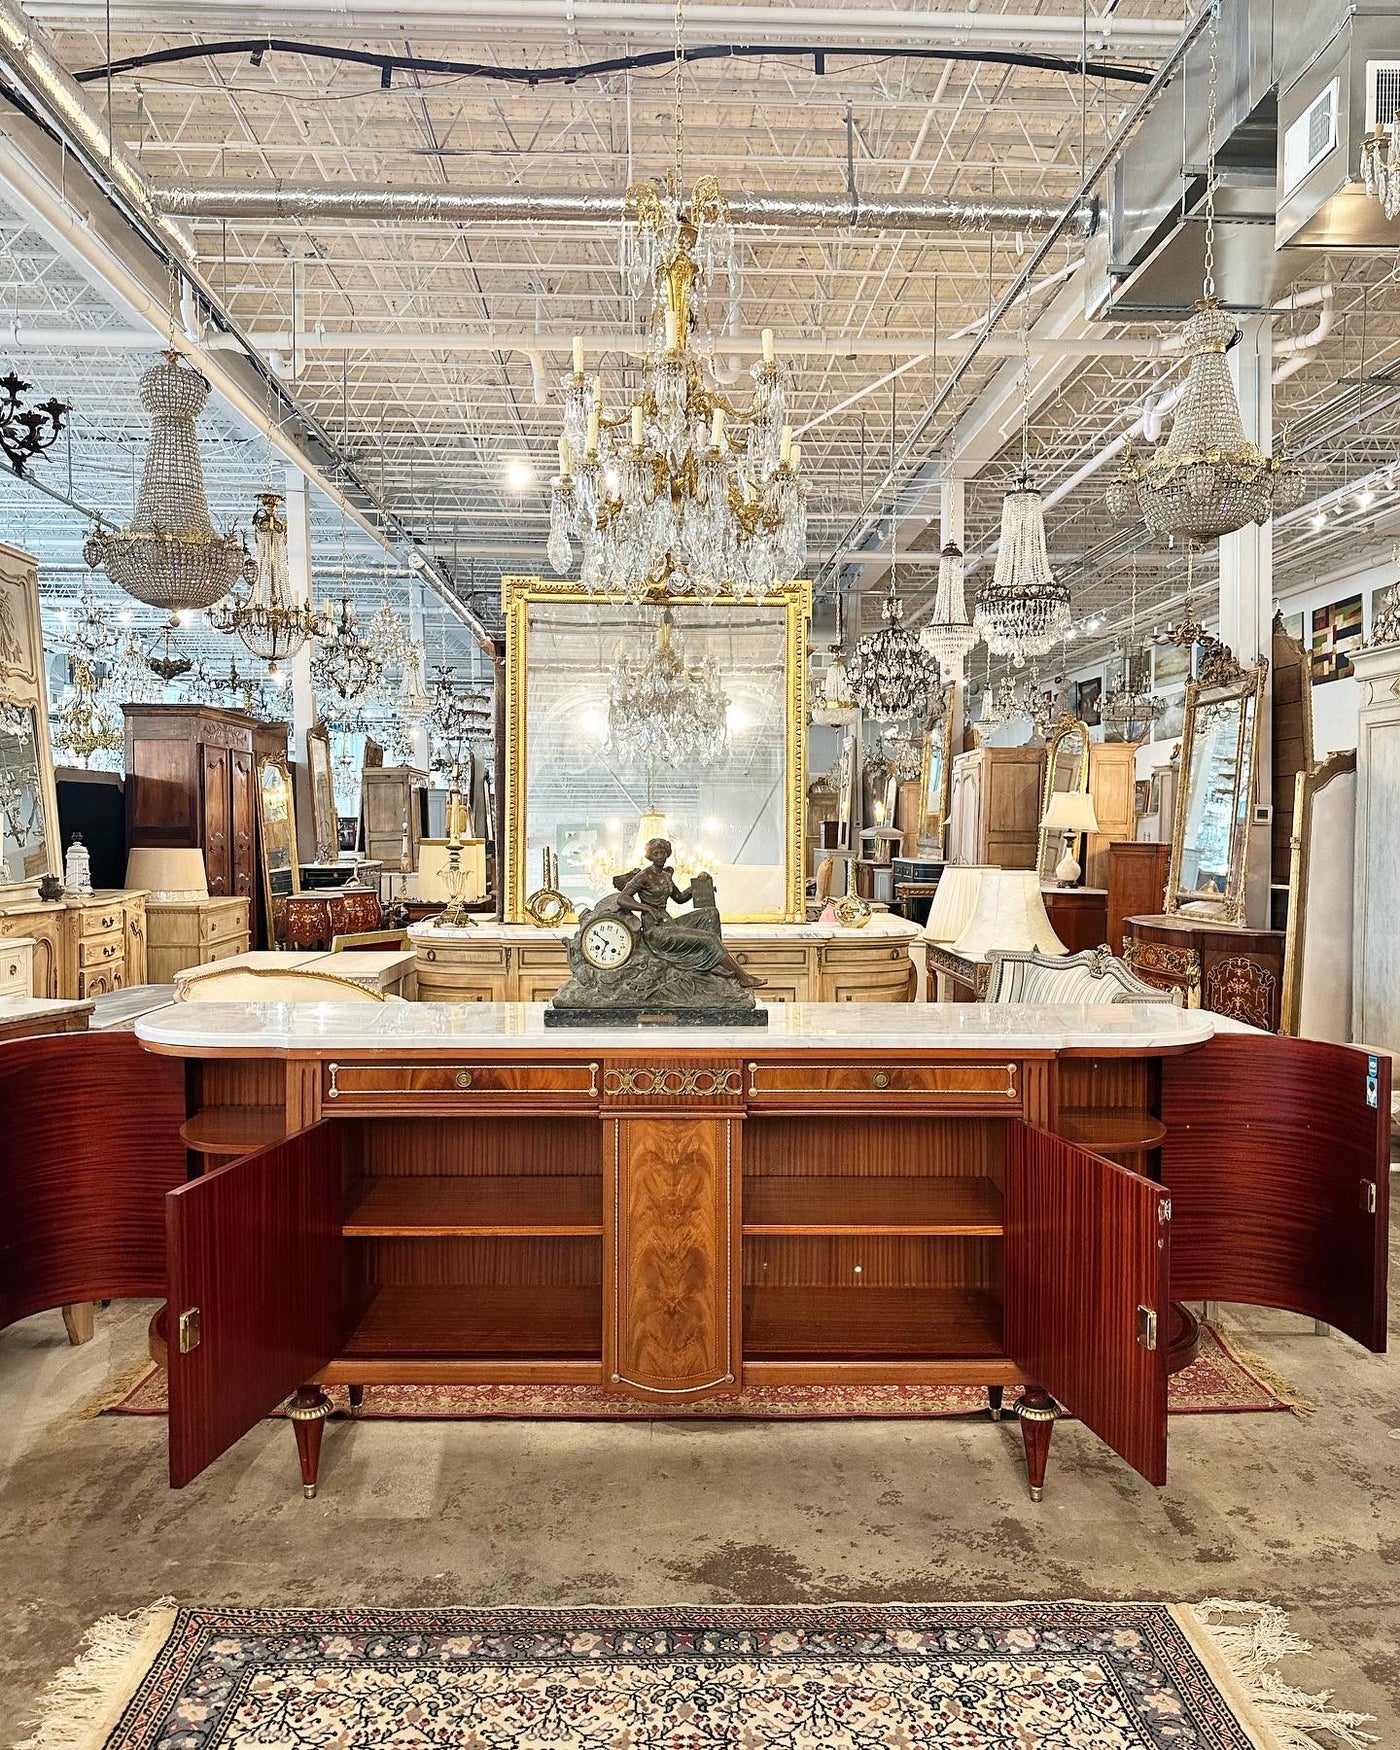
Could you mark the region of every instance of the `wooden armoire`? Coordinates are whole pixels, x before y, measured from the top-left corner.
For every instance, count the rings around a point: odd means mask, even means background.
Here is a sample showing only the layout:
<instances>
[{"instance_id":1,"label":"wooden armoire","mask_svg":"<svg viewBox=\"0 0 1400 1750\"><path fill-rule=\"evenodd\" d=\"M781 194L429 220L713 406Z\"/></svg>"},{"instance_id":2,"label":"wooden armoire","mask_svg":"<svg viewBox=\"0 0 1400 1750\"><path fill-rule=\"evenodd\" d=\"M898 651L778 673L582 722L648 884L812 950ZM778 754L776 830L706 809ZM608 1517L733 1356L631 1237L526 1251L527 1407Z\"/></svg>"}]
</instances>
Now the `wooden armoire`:
<instances>
[{"instance_id":1,"label":"wooden armoire","mask_svg":"<svg viewBox=\"0 0 1400 1750\"><path fill-rule=\"evenodd\" d=\"M242 713L200 705L124 705L127 846L199 847L204 853L209 894L213 897L245 897L250 900L256 946L269 946L260 868L257 816L257 766L264 755L286 757L287 723L268 723Z\"/></svg>"},{"instance_id":2,"label":"wooden armoire","mask_svg":"<svg viewBox=\"0 0 1400 1750\"><path fill-rule=\"evenodd\" d=\"M994 865L1006 868L1035 868L1043 800L1045 747L1038 744L1009 747L982 746L958 755L953 759L946 854L949 863Z\"/></svg>"}]
</instances>

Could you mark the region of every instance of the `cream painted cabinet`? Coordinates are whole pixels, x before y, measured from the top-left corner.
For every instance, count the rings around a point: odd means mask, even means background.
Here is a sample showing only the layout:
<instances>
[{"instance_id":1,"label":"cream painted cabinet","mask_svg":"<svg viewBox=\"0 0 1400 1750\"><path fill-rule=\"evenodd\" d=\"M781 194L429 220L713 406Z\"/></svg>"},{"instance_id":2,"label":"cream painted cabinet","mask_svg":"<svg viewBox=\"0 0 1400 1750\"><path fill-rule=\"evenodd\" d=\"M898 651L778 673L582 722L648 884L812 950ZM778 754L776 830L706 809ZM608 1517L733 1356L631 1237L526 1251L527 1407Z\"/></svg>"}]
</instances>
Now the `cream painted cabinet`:
<instances>
[{"instance_id":1,"label":"cream painted cabinet","mask_svg":"<svg viewBox=\"0 0 1400 1750\"><path fill-rule=\"evenodd\" d=\"M250 950L250 900L239 897L210 897L204 899L146 903L147 955L147 979L154 984L173 983L180 972L213 963Z\"/></svg>"},{"instance_id":2,"label":"cream painted cabinet","mask_svg":"<svg viewBox=\"0 0 1400 1750\"><path fill-rule=\"evenodd\" d=\"M26 999L32 997L34 938L15 937L0 943L0 1001L17 998Z\"/></svg>"},{"instance_id":3,"label":"cream painted cabinet","mask_svg":"<svg viewBox=\"0 0 1400 1750\"><path fill-rule=\"evenodd\" d=\"M61 989L61 923L64 913L63 902L34 901L6 907L0 911L0 953L7 941L21 938L31 941L31 995L53 1001L65 993Z\"/></svg>"},{"instance_id":4,"label":"cream painted cabinet","mask_svg":"<svg viewBox=\"0 0 1400 1750\"><path fill-rule=\"evenodd\" d=\"M147 981L145 893L121 890L102 890L84 897L65 897L61 931L61 994L65 999L95 997Z\"/></svg>"}]
</instances>

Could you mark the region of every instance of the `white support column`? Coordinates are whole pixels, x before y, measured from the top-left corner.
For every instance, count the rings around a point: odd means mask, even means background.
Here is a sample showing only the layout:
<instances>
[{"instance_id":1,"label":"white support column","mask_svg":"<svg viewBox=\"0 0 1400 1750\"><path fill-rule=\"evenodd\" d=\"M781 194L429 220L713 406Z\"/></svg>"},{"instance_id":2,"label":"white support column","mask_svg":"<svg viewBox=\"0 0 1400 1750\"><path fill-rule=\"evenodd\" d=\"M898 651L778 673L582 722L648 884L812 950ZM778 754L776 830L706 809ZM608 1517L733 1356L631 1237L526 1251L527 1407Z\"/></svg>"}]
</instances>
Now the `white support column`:
<instances>
[{"instance_id":1,"label":"white support column","mask_svg":"<svg viewBox=\"0 0 1400 1750\"><path fill-rule=\"evenodd\" d=\"M420 578L415 575L409 582L408 624L411 640L423 653L422 681L427 684L427 659L424 632L423 593L424 587ZM430 768L430 736L426 720L415 725L413 740L413 765L427 772Z\"/></svg>"},{"instance_id":2,"label":"white support column","mask_svg":"<svg viewBox=\"0 0 1400 1750\"><path fill-rule=\"evenodd\" d=\"M1271 653L1271 625L1273 612L1272 521L1250 525L1220 541L1220 637L1244 667ZM1272 764L1272 677L1270 673L1261 702L1255 792L1256 812L1251 826L1246 885L1246 922L1250 928L1267 928L1270 922L1270 888ZM1268 317L1253 317L1243 322L1241 339L1229 356L1246 437L1267 455L1272 453L1272 328ZM1262 822L1257 810L1267 810Z\"/></svg>"},{"instance_id":3,"label":"white support column","mask_svg":"<svg viewBox=\"0 0 1400 1750\"><path fill-rule=\"evenodd\" d=\"M299 854L304 862L315 861L316 850L308 773L306 769L306 733L315 723L315 706L310 670L312 646L309 640L291 659L288 697L291 713L291 757L297 772L295 795ZM293 599L314 600L311 567L309 484L300 470L290 467L285 470L284 486L288 532L288 586Z\"/></svg>"},{"instance_id":4,"label":"white support column","mask_svg":"<svg viewBox=\"0 0 1400 1750\"><path fill-rule=\"evenodd\" d=\"M940 501L940 548L952 542L963 549L965 520L965 481L949 478L942 481ZM954 687L950 707L948 746L949 761L963 750L967 690L966 663ZM948 822L944 822L944 844L946 850Z\"/></svg>"}]
</instances>

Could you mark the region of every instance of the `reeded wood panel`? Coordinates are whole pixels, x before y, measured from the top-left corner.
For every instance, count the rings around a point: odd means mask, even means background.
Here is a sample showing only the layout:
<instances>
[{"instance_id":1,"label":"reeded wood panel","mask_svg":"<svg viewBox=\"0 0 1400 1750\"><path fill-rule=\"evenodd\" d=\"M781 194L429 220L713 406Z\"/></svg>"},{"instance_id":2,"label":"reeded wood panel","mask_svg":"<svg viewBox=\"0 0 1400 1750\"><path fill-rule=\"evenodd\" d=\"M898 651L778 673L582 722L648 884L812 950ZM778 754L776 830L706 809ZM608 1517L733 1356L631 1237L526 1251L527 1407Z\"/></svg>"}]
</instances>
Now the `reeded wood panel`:
<instances>
[{"instance_id":1,"label":"reeded wood panel","mask_svg":"<svg viewBox=\"0 0 1400 1750\"><path fill-rule=\"evenodd\" d=\"M1000 1178L1004 1150L1004 1127L1000 1119L955 1116L928 1118L893 1115L875 1124L866 1117L768 1116L745 1127L744 1169L746 1182L758 1176L815 1177L844 1175L882 1178L969 1175Z\"/></svg>"},{"instance_id":2,"label":"reeded wood panel","mask_svg":"<svg viewBox=\"0 0 1400 1750\"><path fill-rule=\"evenodd\" d=\"M1386 1318L1390 1064L1380 1056L1374 1106L1367 1101L1367 1055L1364 1050L1303 1039L1224 1034L1163 1064L1163 1180L1173 1197L1172 1294L1179 1299L1219 1299L1282 1308L1321 1319L1377 1352L1386 1347Z\"/></svg>"},{"instance_id":3,"label":"reeded wood panel","mask_svg":"<svg viewBox=\"0 0 1400 1750\"><path fill-rule=\"evenodd\" d=\"M596 1119L587 1117L516 1117L479 1115L435 1118L377 1118L358 1125L364 1145L364 1171L375 1177L412 1176L561 1175L600 1174L600 1128Z\"/></svg>"},{"instance_id":4,"label":"reeded wood panel","mask_svg":"<svg viewBox=\"0 0 1400 1750\"><path fill-rule=\"evenodd\" d=\"M739 1122L736 1118L620 1118L607 1123L608 1170L605 1181L604 1234L605 1302L604 1371L611 1388L645 1395L694 1396L737 1389L739 1313L731 1276L737 1241Z\"/></svg>"},{"instance_id":5,"label":"reeded wood panel","mask_svg":"<svg viewBox=\"0 0 1400 1750\"><path fill-rule=\"evenodd\" d=\"M1167 1422L1168 1199L1162 1189L1136 1174L1025 1125L1012 1124L1009 1137L1005 1193L1005 1335L1008 1354L1031 1380L1037 1381L1150 1482L1165 1483ZM1150 1351L1138 1341L1138 1307L1157 1315L1157 1347Z\"/></svg>"},{"instance_id":6,"label":"reeded wood panel","mask_svg":"<svg viewBox=\"0 0 1400 1750\"><path fill-rule=\"evenodd\" d=\"M22 1039L0 1045L0 1328L46 1308L100 1299L158 1295L165 1293L164 1194L186 1179L186 1156L178 1131L184 1117L184 1065L145 1053L132 1033L115 1032Z\"/></svg>"},{"instance_id":7,"label":"reeded wood panel","mask_svg":"<svg viewBox=\"0 0 1400 1750\"><path fill-rule=\"evenodd\" d=\"M338 1353L342 1334L341 1137L338 1125L321 1124L261 1153L230 1163L170 1193L166 1201L169 1266L169 1319L170 1479L175 1488L187 1483ZM178 1334L181 1314L199 1310L199 1344L182 1354Z\"/></svg>"}]
</instances>

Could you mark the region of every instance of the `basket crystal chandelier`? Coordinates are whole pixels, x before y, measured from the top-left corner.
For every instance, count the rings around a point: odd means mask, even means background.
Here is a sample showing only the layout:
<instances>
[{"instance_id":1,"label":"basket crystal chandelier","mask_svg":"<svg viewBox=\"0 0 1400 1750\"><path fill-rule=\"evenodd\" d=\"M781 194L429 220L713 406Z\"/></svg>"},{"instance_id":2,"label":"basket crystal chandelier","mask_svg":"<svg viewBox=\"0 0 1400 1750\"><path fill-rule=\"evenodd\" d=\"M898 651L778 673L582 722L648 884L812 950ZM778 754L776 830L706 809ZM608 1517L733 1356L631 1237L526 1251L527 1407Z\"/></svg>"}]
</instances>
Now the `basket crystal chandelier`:
<instances>
[{"instance_id":1,"label":"basket crystal chandelier","mask_svg":"<svg viewBox=\"0 0 1400 1750\"><path fill-rule=\"evenodd\" d=\"M703 301L722 271L733 284L733 233L728 205L715 177L700 177L686 199L683 190L683 55L679 7L674 90L675 163L663 184L633 183L625 197L626 276L633 297L651 296L641 386L613 416L605 406L601 378L586 375L583 342L574 339L572 372L562 383L564 410L558 474L552 485L548 557L557 574L569 572L579 542L581 580L586 589L641 601L660 589L711 599L725 589L740 599L762 599L773 584L800 575L806 560L806 487L788 419L788 383L766 329L747 404L728 398L701 343L709 333Z\"/></svg>"},{"instance_id":2,"label":"basket crystal chandelier","mask_svg":"<svg viewBox=\"0 0 1400 1750\"><path fill-rule=\"evenodd\" d=\"M966 658L977 641L977 634L968 615L965 600L965 561L962 549L954 542L948 541L941 551L933 617L919 632L922 645L950 678L961 681Z\"/></svg>"},{"instance_id":3,"label":"basket crystal chandelier","mask_svg":"<svg viewBox=\"0 0 1400 1750\"><path fill-rule=\"evenodd\" d=\"M1183 350L1189 361L1186 387L1167 440L1141 465L1130 454L1105 496L1106 508L1115 519L1129 524L1142 519L1151 533L1163 541L1206 542L1235 532L1250 523L1263 524L1277 510L1289 510L1301 502L1305 484L1302 472L1281 454L1270 459L1246 438L1226 355L1239 338L1239 324L1219 305L1214 278L1214 240L1218 74L1218 20L1211 25L1204 230L1205 261L1202 296L1182 329Z\"/></svg>"},{"instance_id":4,"label":"basket crystal chandelier","mask_svg":"<svg viewBox=\"0 0 1400 1750\"><path fill-rule=\"evenodd\" d=\"M728 744L728 702L714 658L691 661L676 631L670 609L661 613L654 639L641 646L620 646L613 659L608 688L608 750L626 763L647 768L711 764L725 756Z\"/></svg>"},{"instance_id":5,"label":"basket crystal chandelier","mask_svg":"<svg viewBox=\"0 0 1400 1750\"><path fill-rule=\"evenodd\" d=\"M253 520L255 555L244 571L251 587L246 598L233 598L210 611L209 620L215 630L237 636L251 654L268 664L274 674L279 664L295 655L309 639L326 635L330 619L317 614L308 590L292 584L289 573L287 540L288 530L282 495L268 489L258 494Z\"/></svg>"},{"instance_id":6,"label":"basket crystal chandelier","mask_svg":"<svg viewBox=\"0 0 1400 1750\"><path fill-rule=\"evenodd\" d=\"M1013 667L1022 668L1030 657L1045 654L1070 631L1069 589L1055 578L1049 560L1041 494L1026 470L1024 464L1011 490L1003 498L1000 539L992 578L981 590L974 617L974 629L992 654L1011 656Z\"/></svg>"},{"instance_id":7,"label":"basket crystal chandelier","mask_svg":"<svg viewBox=\"0 0 1400 1750\"><path fill-rule=\"evenodd\" d=\"M89 567L103 569L116 586L138 600L171 613L210 607L227 595L251 563L241 540L232 533L218 534L211 522L194 425L207 400L210 386L198 372L183 365L177 352L168 351L140 378L139 397L150 421L150 439L135 512L127 526L111 532L100 523L84 543L83 554Z\"/></svg>"}]
</instances>

